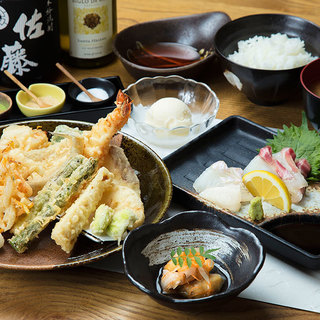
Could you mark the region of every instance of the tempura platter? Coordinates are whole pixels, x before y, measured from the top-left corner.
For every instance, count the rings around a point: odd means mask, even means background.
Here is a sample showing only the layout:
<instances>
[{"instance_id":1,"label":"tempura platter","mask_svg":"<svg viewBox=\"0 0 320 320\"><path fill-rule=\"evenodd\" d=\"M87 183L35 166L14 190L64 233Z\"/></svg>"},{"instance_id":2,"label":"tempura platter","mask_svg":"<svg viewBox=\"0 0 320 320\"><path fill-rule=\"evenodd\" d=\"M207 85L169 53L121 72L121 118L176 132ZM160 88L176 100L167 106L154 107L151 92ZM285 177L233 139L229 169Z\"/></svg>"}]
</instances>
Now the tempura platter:
<instances>
[{"instance_id":1,"label":"tempura platter","mask_svg":"<svg viewBox=\"0 0 320 320\"><path fill-rule=\"evenodd\" d=\"M117 241L109 242L95 242L83 235L80 235L74 249L69 254L63 251L50 238L52 227L55 222L54 220L39 236L25 253L16 253L7 241L0 251L0 268L19 270L46 270L60 268L77 266L103 258L116 251L120 251L122 247ZM121 146L131 166L137 174L140 182L142 200L145 210L145 223L155 223L159 221L166 211L170 203L172 191L171 179L168 171L159 157L148 147L134 138L121 132ZM21 125L27 125L33 128L41 126L42 130L49 131L53 131L55 127L62 124L72 127L77 127L81 130L90 130L93 124L84 122L63 120L35 120L17 123ZM0 126L0 135L2 131L6 126ZM11 236L8 232L5 236L7 238ZM152 188L148 187L151 185L155 186Z\"/></svg>"}]
</instances>

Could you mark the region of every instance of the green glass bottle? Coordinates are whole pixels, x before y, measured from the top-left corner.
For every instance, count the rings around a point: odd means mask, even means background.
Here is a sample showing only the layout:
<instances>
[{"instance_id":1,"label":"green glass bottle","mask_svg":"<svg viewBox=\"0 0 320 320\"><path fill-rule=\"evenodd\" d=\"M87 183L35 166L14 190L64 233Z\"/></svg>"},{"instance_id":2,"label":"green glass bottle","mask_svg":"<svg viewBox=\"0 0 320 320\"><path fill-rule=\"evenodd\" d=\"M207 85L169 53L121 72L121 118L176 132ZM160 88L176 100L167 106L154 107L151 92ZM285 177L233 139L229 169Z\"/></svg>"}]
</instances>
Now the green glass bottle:
<instances>
[{"instance_id":1,"label":"green glass bottle","mask_svg":"<svg viewBox=\"0 0 320 320\"><path fill-rule=\"evenodd\" d=\"M116 0L59 0L59 16L60 38L60 44L61 48L64 52L64 59L66 63L81 68L90 68L99 67L107 64L113 60L114 56L112 50L112 41L117 31Z\"/></svg>"}]
</instances>

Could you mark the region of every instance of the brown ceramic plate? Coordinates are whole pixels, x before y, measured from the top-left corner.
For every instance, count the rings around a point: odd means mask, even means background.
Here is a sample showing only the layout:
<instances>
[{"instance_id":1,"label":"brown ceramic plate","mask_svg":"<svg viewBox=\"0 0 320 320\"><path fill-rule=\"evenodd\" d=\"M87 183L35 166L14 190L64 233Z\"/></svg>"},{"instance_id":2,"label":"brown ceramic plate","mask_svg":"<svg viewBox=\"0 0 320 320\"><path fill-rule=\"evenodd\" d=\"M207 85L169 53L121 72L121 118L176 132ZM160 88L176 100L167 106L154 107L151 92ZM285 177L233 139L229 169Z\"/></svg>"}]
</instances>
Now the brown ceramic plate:
<instances>
[{"instance_id":1,"label":"brown ceramic plate","mask_svg":"<svg viewBox=\"0 0 320 320\"><path fill-rule=\"evenodd\" d=\"M134 25L121 31L116 37L113 43L113 51L121 61L129 73L136 78L147 77L151 77L161 75L165 76L170 75L178 75L190 78L196 78L208 69L208 63L213 61L214 55L212 54L206 58L192 64L184 66L172 68L153 68L139 65L130 61L127 54L128 50L135 48L137 41L145 45L160 42L174 42L192 46L198 50L203 49L208 50L213 49L213 42L215 35L221 26L230 21L230 17L226 14L222 12L209 12L205 13L179 17L151 21Z\"/></svg>"},{"instance_id":2,"label":"brown ceramic plate","mask_svg":"<svg viewBox=\"0 0 320 320\"><path fill-rule=\"evenodd\" d=\"M121 250L122 246L118 246L116 242L95 243L81 234L73 250L70 254L66 254L50 237L51 233L51 226L49 225L32 244L28 250L22 254L17 254L7 242L0 250L0 268L22 270L45 270L77 266L103 258L114 252ZM145 208L145 223L155 223L159 221L169 207L172 195L172 185L170 175L168 170L160 158L149 148L138 140L124 133L121 146L124 150L127 157L131 165L136 172L140 181L142 198ZM16 123L28 125L34 128L40 126L47 131L53 131L57 125L64 124L73 127L78 127L83 130L87 130L91 128L92 124L90 123L66 120L45 120L39 121L35 120ZM0 126L0 136L2 131L7 126Z\"/></svg>"}]
</instances>

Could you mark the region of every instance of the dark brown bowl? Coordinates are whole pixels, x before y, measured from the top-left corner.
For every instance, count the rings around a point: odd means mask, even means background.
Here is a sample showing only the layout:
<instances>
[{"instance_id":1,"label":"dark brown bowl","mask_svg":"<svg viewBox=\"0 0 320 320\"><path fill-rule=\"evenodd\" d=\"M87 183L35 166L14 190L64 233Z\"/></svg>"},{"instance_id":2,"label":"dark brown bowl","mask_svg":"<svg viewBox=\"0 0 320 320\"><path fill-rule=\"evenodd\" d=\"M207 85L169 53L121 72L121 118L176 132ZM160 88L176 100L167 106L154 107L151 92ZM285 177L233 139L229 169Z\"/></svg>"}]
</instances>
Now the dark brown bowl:
<instances>
[{"instance_id":1,"label":"dark brown bowl","mask_svg":"<svg viewBox=\"0 0 320 320\"><path fill-rule=\"evenodd\" d=\"M279 104L291 98L294 98L300 90L299 77L301 71L303 67L281 70L267 70L251 68L237 64L228 59L229 54L234 53L238 48L237 44L241 40L246 40L256 35L263 36L269 36L275 33L281 33L286 34L290 37L298 37L305 42L305 50L315 56L319 56L320 52L320 27L313 23L302 18L283 14L257 14L243 17L232 21L224 25L217 33L215 37L214 44L217 54L220 58L224 74L228 80L233 86L246 95L249 100L260 105L272 105Z\"/></svg>"},{"instance_id":2,"label":"dark brown bowl","mask_svg":"<svg viewBox=\"0 0 320 320\"><path fill-rule=\"evenodd\" d=\"M11 111L12 107L12 99L6 94L2 92L0 92L0 104L2 105L7 109L3 111L0 110L0 119L5 119L7 116Z\"/></svg>"},{"instance_id":3,"label":"dark brown bowl","mask_svg":"<svg viewBox=\"0 0 320 320\"><path fill-rule=\"evenodd\" d=\"M137 24L121 31L116 37L113 43L113 51L121 61L129 73L135 78L172 75L178 75L189 78L196 78L208 68L208 63L212 62L214 55L212 54L204 59L186 66L171 68L158 69L139 65L132 62L128 59L127 50L135 48L137 40L143 44L150 44L158 42L173 42L180 43L194 47L198 50L203 49L209 50L213 48L213 40L215 35L219 28L230 20L229 16L222 12L207 12L209 13L197 14L188 16L164 19Z\"/></svg>"},{"instance_id":4,"label":"dark brown bowl","mask_svg":"<svg viewBox=\"0 0 320 320\"><path fill-rule=\"evenodd\" d=\"M314 85L316 82L320 88L320 59L318 59L313 61L303 68L300 75L300 81L303 89L302 90L303 94L304 106L306 111L307 117L314 127L315 129L320 130L320 90L317 94L314 90L315 86Z\"/></svg>"},{"instance_id":5,"label":"dark brown bowl","mask_svg":"<svg viewBox=\"0 0 320 320\"><path fill-rule=\"evenodd\" d=\"M0 268L10 269L31 270L42 270L77 266L103 258L114 252L120 251L122 247L118 245L116 241L112 242L98 243L92 241L81 234L74 248L70 254L66 254L51 238L51 228L49 225L32 244L28 250L22 254L17 254L7 242L0 250ZM141 192L141 196L145 209L145 223L155 223L159 221L165 213L170 204L172 195L172 187L171 178L168 170L160 158L148 147L138 140L124 133L121 145L132 167L137 173L140 182ZM53 131L57 125L64 124L73 127L77 127L82 130L90 130L93 124L89 123L69 120L34 120L17 123L27 125L35 128L39 126L46 131ZM3 129L8 125L0 126L0 137Z\"/></svg>"}]
</instances>

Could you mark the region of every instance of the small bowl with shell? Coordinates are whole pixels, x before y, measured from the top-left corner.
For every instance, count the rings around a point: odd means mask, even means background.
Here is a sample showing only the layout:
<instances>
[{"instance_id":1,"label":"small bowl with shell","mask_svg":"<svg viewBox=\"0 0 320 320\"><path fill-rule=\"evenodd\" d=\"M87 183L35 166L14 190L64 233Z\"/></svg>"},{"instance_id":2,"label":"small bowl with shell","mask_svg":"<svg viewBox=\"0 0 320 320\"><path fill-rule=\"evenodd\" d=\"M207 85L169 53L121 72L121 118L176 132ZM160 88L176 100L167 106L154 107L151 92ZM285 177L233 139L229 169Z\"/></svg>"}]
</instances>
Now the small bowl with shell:
<instances>
[{"instance_id":1,"label":"small bowl with shell","mask_svg":"<svg viewBox=\"0 0 320 320\"><path fill-rule=\"evenodd\" d=\"M290 99L297 98L297 94L301 92L299 78L302 68L320 54L320 27L309 20L294 16L282 14L258 14L243 17L229 22L220 28L216 34L214 41L215 50L220 60L223 73L225 77L232 86L243 93L253 103L261 105L274 105L282 103Z\"/></svg>"},{"instance_id":2,"label":"small bowl with shell","mask_svg":"<svg viewBox=\"0 0 320 320\"><path fill-rule=\"evenodd\" d=\"M265 256L264 250L261 244L254 234L244 229L231 227L222 221L216 214L203 211L186 211L178 214L158 224L142 226L130 232L124 242L122 252L125 272L130 281L139 289L160 303L175 308L184 308L198 306L213 306L220 302L235 296L249 286L262 267Z\"/></svg>"},{"instance_id":3,"label":"small bowl with shell","mask_svg":"<svg viewBox=\"0 0 320 320\"><path fill-rule=\"evenodd\" d=\"M113 44L113 50L115 54L120 60L128 72L137 79L143 77L178 75L185 77L194 78L198 77L208 70L209 64L213 62L215 58L212 45L215 34L220 27L230 20L229 16L222 12L209 12L200 14L156 20L137 24L123 30L115 37Z\"/></svg>"},{"instance_id":4,"label":"small bowl with shell","mask_svg":"<svg viewBox=\"0 0 320 320\"><path fill-rule=\"evenodd\" d=\"M152 144L164 147L177 147L189 141L210 127L213 123L219 108L219 100L214 91L207 84L190 79L186 79L179 76L173 75L171 76L159 76L151 78L147 77L140 79L126 88L125 92L132 98L133 102L131 115L128 121L128 125L135 130L142 137Z\"/></svg>"}]
</instances>

